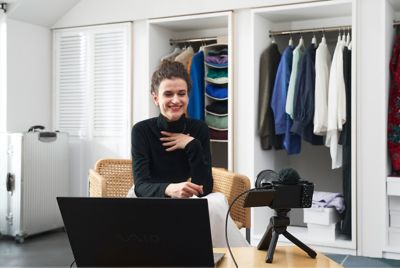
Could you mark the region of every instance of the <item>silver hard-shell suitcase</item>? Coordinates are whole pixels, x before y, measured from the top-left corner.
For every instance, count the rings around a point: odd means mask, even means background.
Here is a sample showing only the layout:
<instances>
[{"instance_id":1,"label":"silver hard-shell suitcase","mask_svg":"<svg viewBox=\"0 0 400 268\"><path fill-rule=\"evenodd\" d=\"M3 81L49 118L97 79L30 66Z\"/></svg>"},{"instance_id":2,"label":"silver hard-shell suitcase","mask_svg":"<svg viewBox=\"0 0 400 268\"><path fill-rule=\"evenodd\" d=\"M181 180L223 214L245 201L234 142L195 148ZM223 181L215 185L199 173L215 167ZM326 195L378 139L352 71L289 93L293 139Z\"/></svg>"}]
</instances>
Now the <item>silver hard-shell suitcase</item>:
<instances>
[{"instance_id":1,"label":"silver hard-shell suitcase","mask_svg":"<svg viewBox=\"0 0 400 268\"><path fill-rule=\"evenodd\" d=\"M24 133L2 134L0 144L0 148L6 146L7 155L2 157L7 159L7 165L0 163L0 170L3 182L1 186L0 197L0 233L4 235L14 236L17 242L23 242L26 236L43 232L62 227L63 223L56 201L57 196L69 196L69 165L68 142L68 134L59 132L40 132L34 131Z\"/></svg>"}]
</instances>

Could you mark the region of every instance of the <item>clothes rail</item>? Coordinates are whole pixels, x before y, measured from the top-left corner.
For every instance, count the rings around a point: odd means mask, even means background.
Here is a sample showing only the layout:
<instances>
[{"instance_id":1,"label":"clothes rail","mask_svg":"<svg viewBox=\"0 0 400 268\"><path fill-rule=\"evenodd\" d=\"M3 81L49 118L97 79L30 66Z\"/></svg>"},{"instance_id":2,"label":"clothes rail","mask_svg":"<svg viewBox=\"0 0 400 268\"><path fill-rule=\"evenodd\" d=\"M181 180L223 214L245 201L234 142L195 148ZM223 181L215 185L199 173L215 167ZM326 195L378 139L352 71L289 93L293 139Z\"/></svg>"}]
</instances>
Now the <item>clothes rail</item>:
<instances>
[{"instance_id":1,"label":"clothes rail","mask_svg":"<svg viewBox=\"0 0 400 268\"><path fill-rule=\"evenodd\" d=\"M344 26L326 27L316 28L300 29L296 30L276 31L269 31L269 35L270 37L274 36L285 35L299 34L304 33L325 32L338 31L343 31L351 29L351 25L342 25Z\"/></svg>"},{"instance_id":2,"label":"clothes rail","mask_svg":"<svg viewBox=\"0 0 400 268\"><path fill-rule=\"evenodd\" d=\"M393 27L400 26L400 21L396 20L394 20L393 23Z\"/></svg>"},{"instance_id":3,"label":"clothes rail","mask_svg":"<svg viewBox=\"0 0 400 268\"><path fill-rule=\"evenodd\" d=\"M182 43L186 43L201 42L212 41L216 41L217 39L217 37L201 37L203 38L199 38L183 39L171 39L169 40L171 45Z\"/></svg>"}]
</instances>

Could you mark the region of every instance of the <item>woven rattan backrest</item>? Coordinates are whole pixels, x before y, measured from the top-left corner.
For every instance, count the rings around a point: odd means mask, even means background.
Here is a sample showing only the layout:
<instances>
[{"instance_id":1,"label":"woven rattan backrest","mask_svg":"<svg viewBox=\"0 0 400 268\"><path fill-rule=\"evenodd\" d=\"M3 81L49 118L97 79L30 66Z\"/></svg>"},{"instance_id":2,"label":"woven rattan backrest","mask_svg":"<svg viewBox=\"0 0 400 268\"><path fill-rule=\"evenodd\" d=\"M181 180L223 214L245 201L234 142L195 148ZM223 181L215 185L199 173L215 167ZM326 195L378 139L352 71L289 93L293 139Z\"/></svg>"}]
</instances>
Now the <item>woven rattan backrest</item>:
<instances>
[{"instance_id":1,"label":"woven rattan backrest","mask_svg":"<svg viewBox=\"0 0 400 268\"><path fill-rule=\"evenodd\" d=\"M125 159L102 159L97 162L95 166L95 171L106 179L106 197L126 197L129 190L133 185L132 164L131 160Z\"/></svg>"}]
</instances>

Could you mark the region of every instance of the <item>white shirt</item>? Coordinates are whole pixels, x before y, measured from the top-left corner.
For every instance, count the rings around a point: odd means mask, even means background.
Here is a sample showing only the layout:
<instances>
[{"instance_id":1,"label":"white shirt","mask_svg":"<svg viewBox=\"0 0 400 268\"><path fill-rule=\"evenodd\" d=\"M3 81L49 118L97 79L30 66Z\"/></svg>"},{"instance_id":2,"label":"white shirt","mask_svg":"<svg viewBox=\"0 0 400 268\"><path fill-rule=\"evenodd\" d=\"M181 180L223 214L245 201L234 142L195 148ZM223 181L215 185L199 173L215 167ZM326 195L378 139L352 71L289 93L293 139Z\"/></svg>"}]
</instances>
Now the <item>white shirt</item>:
<instances>
[{"instance_id":1,"label":"white shirt","mask_svg":"<svg viewBox=\"0 0 400 268\"><path fill-rule=\"evenodd\" d=\"M328 98L329 76L331 65L331 55L328 49L325 37L323 37L316 51L315 68L315 101L314 106L315 108L313 121L314 127L313 132L317 135L325 135L327 130L328 124Z\"/></svg>"},{"instance_id":2,"label":"white shirt","mask_svg":"<svg viewBox=\"0 0 400 268\"><path fill-rule=\"evenodd\" d=\"M330 153L332 160L332 169L338 168L342 166L342 146L338 144L339 137L339 133L342 129L342 127L346 120L346 103L345 86L343 70L343 54L344 42L339 39L335 49L331 66L329 78L328 101L328 117L327 115L328 125L325 145L330 147Z\"/></svg>"}]
</instances>

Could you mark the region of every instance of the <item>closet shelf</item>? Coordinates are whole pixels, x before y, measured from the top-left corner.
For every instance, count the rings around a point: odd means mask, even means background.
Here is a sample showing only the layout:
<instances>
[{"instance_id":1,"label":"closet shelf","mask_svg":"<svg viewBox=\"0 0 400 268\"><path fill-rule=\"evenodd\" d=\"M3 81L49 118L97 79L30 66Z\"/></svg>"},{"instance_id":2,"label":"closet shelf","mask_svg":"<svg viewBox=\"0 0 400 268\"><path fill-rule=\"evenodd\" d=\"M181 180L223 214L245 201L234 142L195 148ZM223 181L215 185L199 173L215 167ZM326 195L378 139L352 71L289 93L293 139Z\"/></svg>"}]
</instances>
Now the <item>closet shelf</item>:
<instances>
[{"instance_id":1,"label":"closet shelf","mask_svg":"<svg viewBox=\"0 0 400 268\"><path fill-rule=\"evenodd\" d=\"M400 177L387 177L386 188L387 186L387 195L392 196L400 196Z\"/></svg>"}]
</instances>

